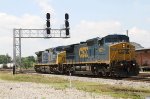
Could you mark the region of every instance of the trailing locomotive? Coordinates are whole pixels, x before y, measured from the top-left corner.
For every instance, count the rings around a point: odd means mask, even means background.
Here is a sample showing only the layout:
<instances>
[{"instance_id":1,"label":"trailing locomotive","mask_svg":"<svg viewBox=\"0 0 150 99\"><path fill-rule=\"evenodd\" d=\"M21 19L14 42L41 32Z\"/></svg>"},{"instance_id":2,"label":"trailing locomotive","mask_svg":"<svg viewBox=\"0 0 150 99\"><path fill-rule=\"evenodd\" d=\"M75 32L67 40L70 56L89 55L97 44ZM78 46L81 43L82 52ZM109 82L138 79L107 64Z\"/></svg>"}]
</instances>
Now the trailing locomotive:
<instances>
[{"instance_id":1,"label":"trailing locomotive","mask_svg":"<svg viewBox=\"0 0 150 99\"><path fill-rule=\"evenodd\" d=\"M113 34L115 35L108 35L102 38L97 37L97 38L90 39L85 42L81 42L77 44L74 44L66 46L60 46L53 48L47 49L43 51L36 52L38 62L39 63L35 64L35 68L36 72L45 73L57 73L66 74L70 72L74 74L94 75L101 76L109 76L124 77L137 75L139 73L139 69L138 65L135 60L135 47L129 43L129 37L125 35L119 35Z\"/></svg>"}]
</instances>

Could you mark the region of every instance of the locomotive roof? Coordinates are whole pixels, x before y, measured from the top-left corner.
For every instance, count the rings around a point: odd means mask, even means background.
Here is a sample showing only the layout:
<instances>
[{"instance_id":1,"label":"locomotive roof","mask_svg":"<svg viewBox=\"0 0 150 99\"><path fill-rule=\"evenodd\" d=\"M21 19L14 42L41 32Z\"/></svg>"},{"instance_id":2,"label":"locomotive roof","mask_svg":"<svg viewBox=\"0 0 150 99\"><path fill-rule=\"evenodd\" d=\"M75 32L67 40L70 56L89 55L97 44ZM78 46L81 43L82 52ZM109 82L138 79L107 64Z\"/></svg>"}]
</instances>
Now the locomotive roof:
<instances>
[{"instance_id":1,"label":"locomotive roof","mask_svg":"<svg viewBox=\"0 0 150 99\"><path fill-rule=\"evenodd\" d=\"M94 38L86 40L86 42L96 40L102 39L98 37L97 37L95 38Z\"/></svg>"},{"instance_id":2,"label":"locomotive roof","mask_svg":"<svg viewBox=\"0 0 150 99\"><path fill-rule=\"evenodd\" d=\"M39 51L34 53L37 55L38 55L42 53L43 52L45 51Z\"/></svg>"},{"instance_id":3,"label":"locomotive roof","mask_svg":"<svg viewBox=\"0 0 150 99\"><path fill-rule=\"evenodd\" d=\"M114 38L117 37L115 38L121 37L130 38L126 35L120 34L111 34L113 35L108 35L103 38L107 38L112 37Z\"/></svg>"},{"instance_id":4,"label":"locomotive roof","mask_svg":"<svg viewBox=\"0 0 150 99\"><path fill-rule=\"evenodd\" d=\"M135 50L138 51L150 50L150 48L140 48L138 49Z\"/></svg>"},{"instance_id":5,"label":"locomotive roof","mask_svg":"<svg viewBox=\"0 0 150 99\"><path fill-rule=\"evenodd\" d=\"M68 45L65 47L71 47L72 46L79 45L79 43L77 43L75 44Z\"/></svg>"},{"instance_id":6,"label":"locomotive roof","mask_svg":"<svg viewBox=\"0 0 150 99\"><path fill-rule=\"evenodd\" d=\"M108 35L101 38L99 37L94 38L86 40L86 41L74 44L63 46L59 46L55 47L46 49L46 50L50 50L51 49L51 50L62 49L62 50L67 48L72 47L76 45L84 44L88 42L92 41L96 42L94 41L100 40L104 38L104 39L109 38L123 38L127 39L125 38L129 39L130 38L126 35L120 34L110 34L112 35ZM35 54L39 54L43 52L44 51L37 51L39 52L35 52Z\"/></svg>"},{"instance_id":7,"label":"locomotive roof","mask_svg":"<svg viewBox=\"0 0 150 99\"><path fill-rule=\"evenodd\" d=\"M112 35L108 35L104 37L105 41L105 43L109 43L120 42L129 42L129 37L126 35L118 34L114 34Z\"/></svg>"}]
</instances>

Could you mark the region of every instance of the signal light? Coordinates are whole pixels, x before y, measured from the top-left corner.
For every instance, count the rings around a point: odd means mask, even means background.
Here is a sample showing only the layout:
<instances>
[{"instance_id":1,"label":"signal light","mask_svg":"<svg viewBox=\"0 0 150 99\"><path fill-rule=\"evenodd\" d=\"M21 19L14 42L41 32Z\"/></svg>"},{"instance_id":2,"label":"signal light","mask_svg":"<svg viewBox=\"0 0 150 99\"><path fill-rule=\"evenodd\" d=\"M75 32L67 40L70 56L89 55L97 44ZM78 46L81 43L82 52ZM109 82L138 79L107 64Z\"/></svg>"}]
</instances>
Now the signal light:
<instances>
[{"instance_id":1,"label":"signal light","mask_svg":"<svg viewBox=\"0 0 150 99\"><path fill-rule=\"evenodd\" d=\"M66 30L66 34L68 37L69 33L69 28L67 28Z\"/></svg>"},{"instance_id":2,"label":"signal light","mask_svg":"<svg viewBox=\"0 0 150 99\"><path fill-rule=\"evenodd\" d=\"M47 34L51 34L51 29L50 26L51 28L50 18L50 16L51 18L50 13L46 13L46 32ZM69 14L67 13L65 13L65 26L66 36L70 35L69 34L69 29L70 31L69 24L69 20L68 22L69 16Z\"/></svg>"},{"instance_id":3,"label":"signal light","mask_svg":"<svg viewBox=\"0 0 150 99\"><path fill-rule=\"evenodd\" d=\"M46 23L46 27L47 25L46 32L48 34L50 34L51 30L50 25L50 13L47 13L46 16L46 20L47 18Z\"/></svg>"},{"instance_id":4,"label":"signal light","mask_svg":"<svg viewBox=\"0 0 150 99\"><path fill-rule=\"evenodd\" d=\"M69 14L67 12L65 15L65 24L66 36L70 35L69 34L69 23L68 18L69 20Z\"/></svg>"},{"instance_id":5,"label":"signal light","mask_svg":"<svg viewBox=\"0 0 150 99\"><path fill-rule=\"evenodd\" d=\"M69 14L67 12L65 15L65 19L68 20L69 18Z\"/></svg>"},{"instance_id":6,"label":"signal light","mask_svg":"<svg viewBox=\"0 0 150 99\"><path fill-rule=\"evenodd\" d=\"M69 27L69 23L66 19L65 21L65 27L68 28Z\"/></svg>"},{"instance_id":7,"label":"signal light","mask_svg":"<svg viewBox=\"0 0 150 99\"><path fill-rule=\"evenodd\" d=\"M51 32L49 28L47 28L46 31L47 34L50 34Z\"/></svg>"},{"instance_id":8,"label":"signal light","mask_svg":"<svg viewBox=\"0 0 150 99\"><path fill-rule=\"evenodd\" d=\"M48 29L50 26L50 21L46 21L46 25Z\"/></svg>"},{"instance_id":9,"label":"signal light","mask_svg":"<svg viewBox=\"0 0 150 99\"><path fill-rule=\"evenodd\" d=\"M47 13L46 16L47 20L51 19L50 18L50 13Z\"/></svg>"}]
</instances>

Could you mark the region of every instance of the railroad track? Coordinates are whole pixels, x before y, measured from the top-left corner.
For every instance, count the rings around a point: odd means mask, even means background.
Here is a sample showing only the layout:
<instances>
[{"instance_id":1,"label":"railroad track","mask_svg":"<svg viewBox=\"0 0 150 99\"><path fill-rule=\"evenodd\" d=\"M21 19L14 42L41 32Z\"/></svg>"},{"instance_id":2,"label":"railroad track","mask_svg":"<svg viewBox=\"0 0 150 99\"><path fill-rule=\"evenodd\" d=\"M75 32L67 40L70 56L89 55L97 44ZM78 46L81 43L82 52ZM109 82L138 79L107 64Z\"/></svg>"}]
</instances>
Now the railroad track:
<instances>
[{"instance_id":1,"label":"railroad track","mask_svg":"<svg viewBox=\"0 0 150 99\"><path fill-rule=\"evenodd\" d=\"M0 71L8 71L8 72L13 70L11 69L0 69Z\"/></svg>"},{"instance_id":2,"label":"railroad track","mask_svg":"<svg viewBox=\"0 0 150 99\"><path fill-rule=\"evenodd\" d=\"M21 70L16 70L17 75L19 73L24 73L22 74L27 73L36 73L34 69L23 69L20 71ZM0 69L0 71L13 72L13 69Z\"/></svg>"},{"instance_id":3,"label":"railroad track","mask_svg":"<svg viewBox=\"0 0 150 99\"><path fill-rule=\"evenodd\" d=\"M150 73L141 73L137 76L134 76L126 78L119 78L105 77L99 77L105 79L109 79L122 80L128 81L139 82L145 82L150 83ZM72 75L78 77L91 78L100 78L98 77L88 75ZM33 72L35 74L37 72L33 71L30 71L31 75ZM50 74L53 75L62 75L60 74ZM67 75L63 75L61 76L65 76ZM38 72L37 74L39 74ZM46 75L48 75L47 73Z\"/></svg>"},{"instance_id":4,"label":"railroad track","mask_svg":"<svg viewBox=\"0 0 150 99\"><path fill-rule=\"evenodd\" d=\"M105 79L109 79L122 80L130 81L137 82L145 82L150 83L150 73L143 73L145 72L141 73L137 76L134 76L126 78L118 78L104 77L101 78ZM19 72L25 74L27 73L30 74L39 74L40 76L40 73L36 73L34 69L23 69L22 72ZM92 78L99 78L94 76L81 75L73 75L79 77ZM11 69L0 69L0 71L6 71L10 72L13 70ZM65 76L67 75L63 75L61 76ZM19 73L18 71L16 72ZM56 74L51 74L54 75Z\"/></svg>"},{"instance_id":5,"label":"railroad track","mask_svg":"<svg viewBox=\"0 0 150 99\"><path fill-rule=\"evenodd\" d=\"M123 80L133 81L140 82L146 82L150 83L150 73L141 73L137 76L133 76L128 78L123 78Z\"/></svg>"}]
</instances>

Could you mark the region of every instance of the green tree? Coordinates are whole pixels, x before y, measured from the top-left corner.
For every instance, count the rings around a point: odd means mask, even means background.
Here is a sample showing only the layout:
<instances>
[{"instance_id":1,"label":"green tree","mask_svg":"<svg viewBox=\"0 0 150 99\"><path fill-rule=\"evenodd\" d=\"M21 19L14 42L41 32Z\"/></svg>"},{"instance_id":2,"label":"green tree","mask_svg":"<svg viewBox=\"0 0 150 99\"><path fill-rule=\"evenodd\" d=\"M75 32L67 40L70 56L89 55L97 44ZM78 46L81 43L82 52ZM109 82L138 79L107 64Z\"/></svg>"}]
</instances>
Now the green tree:
<instances>
[{"instance_id":1,"label":"green tree","mask_svg":"<svg viewBox=\"0 0 150 99\"><path fill-rule=\"evenodd\" d=\"M8 54L5 55L0 55L0 64L6 64L12 62L11 58L12 59Z\"/></svg>"},{"instance_id":2,"label":"green tree","mask_svg":"<svg viewBox=\"0 0 150 99\"><path fill-rule=\"evenodd\" d=\"M34 62L35 64L35 60L34 56L29 56L27 57L23 57L22 60L22 66L27 69L28 68L33 67Z\"/></svg>"}]
</instances>

